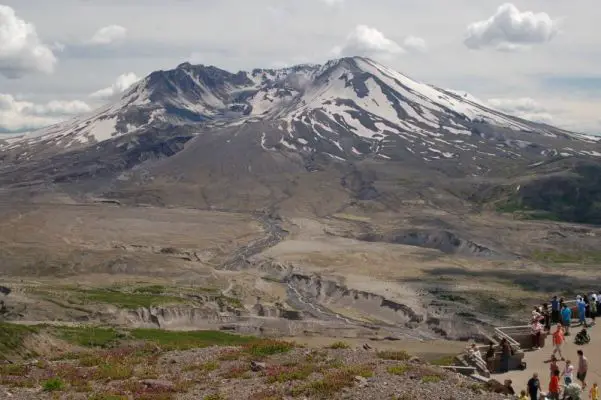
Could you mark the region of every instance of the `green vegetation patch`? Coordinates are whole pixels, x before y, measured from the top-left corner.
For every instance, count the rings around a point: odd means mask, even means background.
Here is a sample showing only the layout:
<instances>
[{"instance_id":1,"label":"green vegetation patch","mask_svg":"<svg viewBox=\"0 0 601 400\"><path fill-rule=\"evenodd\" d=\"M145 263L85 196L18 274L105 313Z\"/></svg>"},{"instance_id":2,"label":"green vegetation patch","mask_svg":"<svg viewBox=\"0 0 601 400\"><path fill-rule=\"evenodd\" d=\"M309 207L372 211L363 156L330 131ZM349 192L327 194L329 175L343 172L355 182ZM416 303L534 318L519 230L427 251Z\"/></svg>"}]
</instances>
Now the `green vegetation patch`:
<instances>
[{"instance_id":1,"label":"green vegetation patch","mask_svg":"<svg viewBox=\"0 0 601 400\"><path fill-rule=\"evenodd\" d=\"M27 336L37 333L39 331L36 327L0 322L0 360L6 356L17 353L21 353L23 344L23 342Z\"/></svg>"},{"instance_id":2,"label":"green vegetation patch","mask_svg":"<svg viewBox=\"0 0 601 400\"><path fill-rule=\"evenodd\" d=\"M376 353L378 358L386 360L405 361L409 360L411 357L411 355L404 351L380 351Z\"/></svg>"},{"instance_id":3,"label":"green vegetation patch","mask_svg":"<svg viewBox=\"0 0 601 400\"><path fill-rule=\"evenodd\" d=\"M234 346L245 345L253 342L257 342L258 338L247 336L242 336L216 331L169 331L154 329L135 329L130 331L131 337L134 339L153 342L165 349L176 350L183 350L193 348L216 346Z\"/></svg>"},{"instance_id":4,"label":"green vegetation patch","mask_svg":"<svg viewBox=\"0 0 601 400\"><path fill-rule=\"evenodd\" d=\"M292 394L299 395L305 395L320 399L330 399L346 387L352 387L355 383L355 377L360 376L366 378L373 376L373 370L371 366L367 365L355 365L339 369L328 371L321 380L315 381L294 389Z\"/></svg>"},{"instance_id":5,"label":"green vegetation patch","mask_svg":"<svg viewBox=\"0 0 601 400\"><path fill-rule=\"evenodd\" d=\"M590 264L596 264L601 262L601 251L590 251L568 252L564 252L552 250L534 250L530 256L533 260L544 262L556 263L560 264L565 263Z\"/></svg>"}]
</instances>

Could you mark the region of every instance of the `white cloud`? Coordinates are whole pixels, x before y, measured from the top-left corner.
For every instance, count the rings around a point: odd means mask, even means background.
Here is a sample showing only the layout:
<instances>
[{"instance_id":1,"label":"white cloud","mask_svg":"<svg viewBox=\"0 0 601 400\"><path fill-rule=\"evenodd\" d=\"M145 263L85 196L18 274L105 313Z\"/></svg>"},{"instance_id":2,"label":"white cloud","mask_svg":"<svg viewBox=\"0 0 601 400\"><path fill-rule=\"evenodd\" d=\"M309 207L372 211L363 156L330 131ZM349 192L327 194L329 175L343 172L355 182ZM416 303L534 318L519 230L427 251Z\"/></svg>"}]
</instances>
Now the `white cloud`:
<instances>
[{"instance_id":1,"label":"white cloud","mask_svg":"<svg viewBox=\"0 0 601 400\"><path fill-rule=\"evenodd\" d=\"M521 98L496 98L490 99L486 102L489 106L502 112L535 122L550 124L556 123L550 110L532 98L523 97Z\"/></svg>"},{"instance_id":2,"label":"white cloud","mask_svg":"<svg viewBox=\"0 0 601 400\"><path fill-rule=\"evenodd\" d=\"M543 12L535 13L530 11L520 12L516 6L509 2L500 6L495 14L486 20L471 23L467 28L464 44L470 49L493 48L503 51L511 51L526 48L532 45L550 42L559 30L558 21L552 19L548 14Z\"/></svg>"},{"instance_id":3,"label":"white cloud","mask_svg":"<svg viewBox=\"0 0 601 400\"><path fill-rule=\"evenodd\" d=\"M78 100L72 101L62 101L56 100L43 104L37 104L27 101L19 101L9 94L0 94L0 132L18 132L36 129L56 123L73 116L91 111L91 107L84 102Z\"/></svg>"},{"instance_id":4,"label":"white cloud","mask_svg":"<svg viewBox=\"0 0 601 400\"><path fill-rule=\"evenodd\" d=\"M333 52L336 56L357 56L366 55L364 56L378 55L387 57L404 53L404 49L397 43L389 39L381 32L375 28L364 25L358 25L348 36L345 44L334 49Z\"/></svg>"},{"instance_id":5,"label":"white cloud","mask_svg":"<svg viewBox=\"0 0 601 400\"><path fill-rule=\"evenodd\" d=\"M110 86L106 88L102 89L90 94L90 97L104 99L111 99L119 95L124 92L130 87L141 79L135 74L131 72L120 75L115 82Z\"/></svg>"},{"instance_id":6,"label":"white cloud","mask_svg":"<svg viewBox=\"0 0 601 400\"><path fill-rule=\"evenodd\" d=\"M346 42L341 46L336 47L331 51L336 57L355 56L370 56L388 59L407 53L408 51L421 52L426 51L426 43L424 39L413 36L409 36L404 39L401 45L385 36L382 32L375 28L364 25L358 25L347 37Z\"/></svg>"},{"instance_id":7,"label":"white cloud","mask_svg":"<svg viewBox=\"0 0 601 400\"><path fill-rule=\"evenodd\" d=\"M403 41L403 45L405 49L414 51L419 52L425 52L427 49L426 41L422 38L413 36L407 36Z\"/></svg>"},{"instance_id":8,"label":"white cloud","mask_svg":"<svg viewBox=\"0 0 601 400\"><path fill-rule=\"evenodd\" d=\"M19 18L11 7L0 5L0 74L11 79L19 78L27 74L39 72L46 73L53 73L57 60L52 51L49 47L42 43L38 36L34 25Z\"/></svg>"},{"instance_id":9,"label":"white cloud","mask_svg":"<svg viewBox=\"0 0 601 400\"><path fill-rule=\"evenodd\" d=\"M121 26L117 25L111 25L99 29L93 36L90 41L91 44L96 45L107 45L116 42L124 40L127 35L127 29Z\"/></svg>"},{"instance_id":10,"label":"white cloud","mask_svg":"<svg viewBox=\"0 0 601 400\"><path fill-rule=\"evenodd\" d=\"M321 0L321 2L322 2L329 6L336 6L344 4L344 1L346 0Z\"/></svg>"}]
</instances>

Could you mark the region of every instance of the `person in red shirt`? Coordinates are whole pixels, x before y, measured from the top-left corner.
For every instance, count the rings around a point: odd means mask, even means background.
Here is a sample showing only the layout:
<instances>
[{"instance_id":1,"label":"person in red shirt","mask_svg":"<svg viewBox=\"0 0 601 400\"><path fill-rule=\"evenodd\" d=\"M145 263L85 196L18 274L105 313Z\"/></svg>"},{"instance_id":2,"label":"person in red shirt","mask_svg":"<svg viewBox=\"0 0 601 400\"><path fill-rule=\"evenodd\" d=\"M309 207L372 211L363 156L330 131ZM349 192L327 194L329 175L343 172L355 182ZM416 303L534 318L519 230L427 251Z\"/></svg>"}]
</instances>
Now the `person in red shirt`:
<instances>
[{"instance_id":1,"label":"person in red shirt","mask_svg":"<svg viewBox=\"0 0 601 400\"><path fill-rule=\"evenodd\" d=\"M563 327L559 324L558 323L556 329L553 333L553 341L554 349L552 355L553 357L558 352L560 357L563 362L564 358L561 350L563 344L565 340Z\"/></svg>"},{"instance_id":2,"label":"person in red shirt","mask_svg":"<svg viewBox=\"0 0 601 400\"><path fill-rule=\"evenodd\" d=\"M549 387L548 396L549 400L559 400L560 386L560 373L557 369L557 372L556 370L550 380Z\"/></svg>"}]
</instances>

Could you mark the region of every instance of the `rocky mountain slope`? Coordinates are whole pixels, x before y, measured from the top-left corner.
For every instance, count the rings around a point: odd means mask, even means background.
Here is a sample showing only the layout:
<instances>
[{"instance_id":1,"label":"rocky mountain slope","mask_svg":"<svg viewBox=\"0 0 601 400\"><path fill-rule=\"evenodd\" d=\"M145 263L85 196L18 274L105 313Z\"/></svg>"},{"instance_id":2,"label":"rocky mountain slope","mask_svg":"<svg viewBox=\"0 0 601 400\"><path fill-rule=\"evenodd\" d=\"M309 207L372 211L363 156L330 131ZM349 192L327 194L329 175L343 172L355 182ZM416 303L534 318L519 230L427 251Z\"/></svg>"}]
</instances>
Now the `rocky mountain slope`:
<instances>
[{"instance_id":1,"label":"rocky mountain slope","mask_svg":"<svg viewBox=\"0 0 601 400\"><path fill-rule=\"evenodd\" d=\"M199 129L213 129L270 121L260 134L260 144L265 151L283 148L301 153L323 153L338 159L356 159L370 155L388 159L415 157L428 161L443 159L461 159L469 156L475 161L492 157L519 158L528 155L535 157L563 154L601 156L590 144L598 142L600 138L568 132L548 126L526 121L500 113L467 94L444 90L418 82L369 59L355 57L329 61L323 65L304 65L278 70L255 70L233 74L215 67L185 63L172 70L154 72L131 88L120 100L86 116L47 128L23 138L12 139L2 147L6 149L55 145L55 151L66 151L91 145L124 135L140 132L161 123L176 125L197 124Z\"/></svg>"},{"instance_id":2,"label":"rocky mountain slope","mask_svg":"<svg viewBox=\"0 0 601 400\"><path fill-rule=\"evenodd\" d=\"M10 308L29 307L14 318L38 321L78 317L119 323L114 310L130 292L121 293L125 282L172 286L180 295L185 284L215 290L222 295L193 307L154 310L164 318L156 323L153 313L127 306L127 325L150 324L191 329L207 326L264 333L362 335L466 338L480 335L497 323L513 323L516 308L564 287L568 278L554 272L560 270L581 288L591 283L589 266L599 260L597 228L548 220L592 224L601 222L601 193L598 189L601 148L599 139L504 115L470 96L418 83L373 61L358 57L284 69L231 73L212 67L183 64L172 70L154 72L131 88L120 100L88 115L0 144L0 267L17 285L28 285L30 277L49 279L41 284L65 297L65 290L56 290L57 278L94 287L84 294L110 310L100 316L68 301L24 292L12 295ZM218 299L235 298L237 307L224 314Z\"/></svg>"},{"instance_id":3,"label":"rocky mountain slope","mask_svg":"<svg viewBox=\"0 0 601 400\"><path fill-rule=\"evenodd\" d=\"M406 196L407 188L399 189L399 179L420 180L419 186L443 190L430 198L440 198L450 191L461 202L472 202L483 187L496 195L486 200L514 202L508 192L527 186L531 177L555 176L556 172L546 173L548 162L571 160L562 171L598 163L601 158L601 137L587 136L528 121L500 113L467 94L437 88L413 80L370 59L355 57L333 60L321 65L301 65L279 70L259 69L234 74L214 67L185 63L172 70L154 72L136 84L119 101L86 115L23 137L0 141L0 182L4 188L27 188L109 196L159 204L192 204L204 207L257 209L278 207L287 200L296 199L314 212L327 205L315 199L335 199L331 208L336 210L354 199L383 202L390 207ZM524 207L552 207L555 201L529 200ZM587 191L593 214L599 197L594 191Z\"/></svg>"}]
</instances>

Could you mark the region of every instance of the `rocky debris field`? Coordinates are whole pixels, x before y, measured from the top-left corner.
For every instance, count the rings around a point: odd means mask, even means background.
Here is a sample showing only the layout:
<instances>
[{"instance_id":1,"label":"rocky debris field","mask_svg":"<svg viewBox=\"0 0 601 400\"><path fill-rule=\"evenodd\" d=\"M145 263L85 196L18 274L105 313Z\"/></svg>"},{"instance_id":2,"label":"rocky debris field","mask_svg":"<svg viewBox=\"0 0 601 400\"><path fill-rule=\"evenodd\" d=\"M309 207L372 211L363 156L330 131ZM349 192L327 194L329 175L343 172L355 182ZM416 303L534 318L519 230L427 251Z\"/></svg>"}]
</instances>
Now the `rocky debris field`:
<instances>
[{"instance_id":1,"label":"rocky debris field","mask_svg":"<svg viewBox=\"0 0 601 400\"><path fill-rule=\"evenodd\" d=\"M354 348L344 342L337 342L327 347L311 348L289 342L239 336L218 332L171 332L156 330L115 331L103 328L49 327L28 327L0 323L2 355L11 354L0 367L0 397L7 399L84 399L103 400L140 399L155 400L184 399L218 400L335 399L439 399L444 400L495 399L498 395L487 392L484 386L462 376L423 362L403 351L379 351L365 345Z\"/></svg>"}]
</instances>

